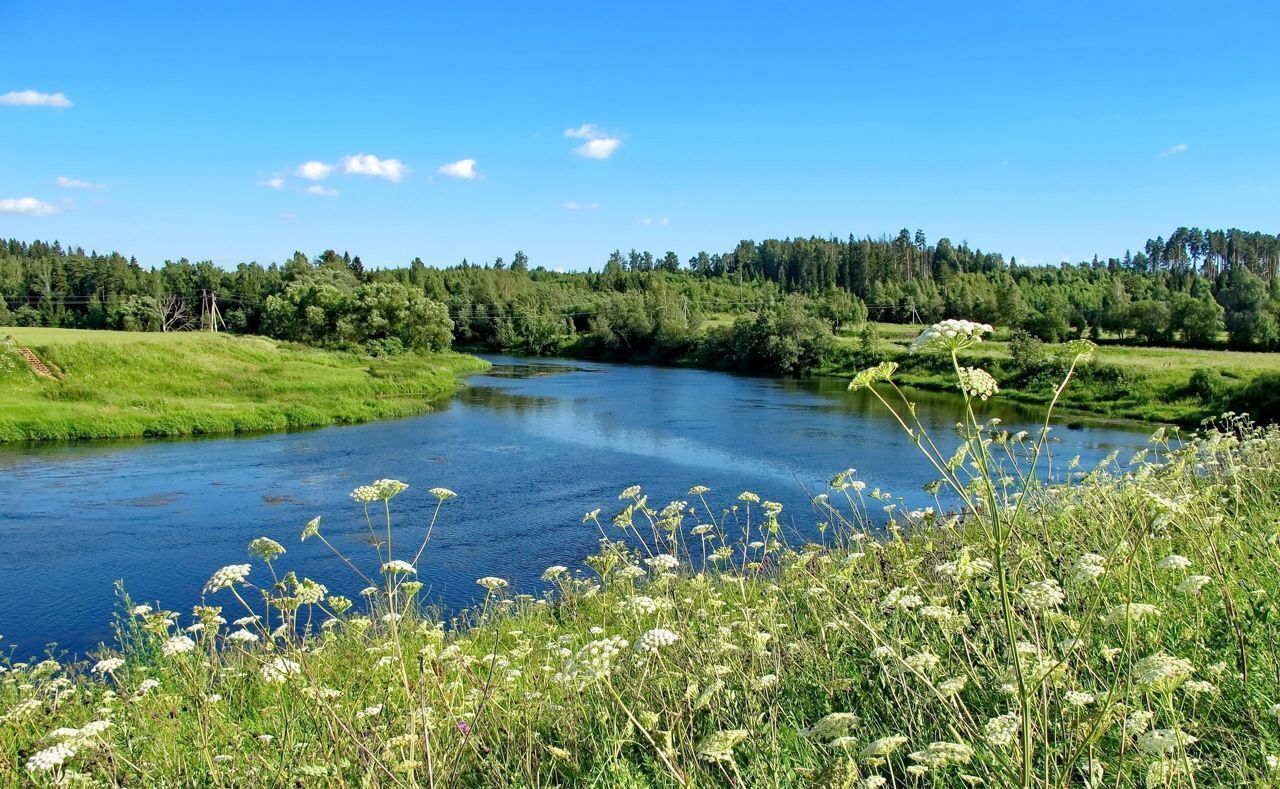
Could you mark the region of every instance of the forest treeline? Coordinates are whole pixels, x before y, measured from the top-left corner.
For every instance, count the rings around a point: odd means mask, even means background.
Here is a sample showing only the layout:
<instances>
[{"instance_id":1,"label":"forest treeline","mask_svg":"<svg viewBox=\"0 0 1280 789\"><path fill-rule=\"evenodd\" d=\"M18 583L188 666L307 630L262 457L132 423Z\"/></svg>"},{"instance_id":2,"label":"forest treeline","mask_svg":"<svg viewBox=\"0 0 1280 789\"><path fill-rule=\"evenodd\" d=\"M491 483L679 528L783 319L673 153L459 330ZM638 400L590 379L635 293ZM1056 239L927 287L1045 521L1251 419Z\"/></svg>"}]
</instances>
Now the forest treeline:
<instances>
[{"instance_id":1,"label":"forest treeline","mask_svg":"<svg viewBox=\"0 0 1280 789\"><path fill-rule=\"evenodd\" d=\"M299 252L280 264L243 263L230 270L181 258L149 269L118 253L101 254L44 242L0 241L0 324L167 331L195 328L208 323L213 293L226 329L319 345L367 347L377 353L458 345L533 354L560 353L651 361L697 356L704 365L797 373L815 367L829 351L832 332L867 320L925 323L953 316L1015 328L1051 343L1078 336L1116 338L1142 344L1280 350L1280 238L1265 233L1181 228L1121 257L1055 266L1031 266L943 238L931 244L920 230L881 238L797 238L744 241L725 253L700 252L684 261L675 253L613 252L597 271L563 273L532 265L526 256L438 268L417 259L402 267L366 267L360 257L328 250L313 258Z\"/></svg>"}]
</instances>

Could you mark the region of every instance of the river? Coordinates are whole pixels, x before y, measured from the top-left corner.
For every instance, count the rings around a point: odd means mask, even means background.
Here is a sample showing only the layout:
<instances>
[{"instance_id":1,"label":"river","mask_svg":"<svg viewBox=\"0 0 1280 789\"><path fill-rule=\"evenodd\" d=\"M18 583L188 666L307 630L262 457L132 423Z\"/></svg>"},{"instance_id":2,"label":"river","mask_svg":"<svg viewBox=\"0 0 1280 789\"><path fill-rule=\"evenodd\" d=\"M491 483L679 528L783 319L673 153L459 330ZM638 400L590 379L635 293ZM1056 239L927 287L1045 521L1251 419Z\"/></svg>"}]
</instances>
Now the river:
<instances>
[{"instance_id":1,"label":"river","mask_svg":"<svg viewBox=\"0 0 1280 789\"><path fill-rule=\"evenodd\" d=\"M419 573L430 599L450 608L469 605L484 593L474 579L491 575L508 578L516 591L538 593L542 571L551 564L573 565L595 549L599 534L581 521L584 512L601 506L605 517L619 510L618 491L641 484L658 507L699 483L713 488L708 501L728 506L745 489L784 503L784 522L806 532L814 521L807 501L837 471L853 466L861 479L922 505L930 502L919 489L935 476L897 425L867 393L848 393L842 381L749 378L707 371L491 356L492 370L471 377L455 396L431 413L401 420L247 437L0 446L0 630L5 646L21 658L40 653L48 642L78 655L111 638L115 580L122 580L131 597L183 612L183 625L211 573L223 565L249 561L245 544L264 534L287 546L278 566L323 582L333 591L353 595L365 584L315 540L299 543L300 528L317 514L330 541L376 571L360 509L347 495L353 487L388 476L412 485L393 502L397 521L417 536L436 504L428 489L441 485L459 493L445 505ZM1123 460L1146 443L1145 426L1081 422L1055 429L1059 462L1079 453L1087 466L1117 448ZM958 396L916 391L923 422L950 444L961 401ZM1034 429L1040 411L994 400L985 404L987 416L1000 416L1010 430ZM250 580L262 581L268 573L256 562Z\"/></svg>"}]
</instances>

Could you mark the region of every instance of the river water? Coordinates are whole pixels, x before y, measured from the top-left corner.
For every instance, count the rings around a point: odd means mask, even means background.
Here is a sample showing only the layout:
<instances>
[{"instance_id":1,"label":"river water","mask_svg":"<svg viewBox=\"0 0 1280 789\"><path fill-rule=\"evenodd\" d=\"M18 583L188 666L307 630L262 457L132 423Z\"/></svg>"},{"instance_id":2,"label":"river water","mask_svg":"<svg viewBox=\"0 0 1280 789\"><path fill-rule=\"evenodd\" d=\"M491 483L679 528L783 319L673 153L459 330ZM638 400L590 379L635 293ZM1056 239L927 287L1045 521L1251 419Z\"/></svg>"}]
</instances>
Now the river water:
<instances>
[{"instance_id":1,"label":"river water","mask_svg":"<svg viewBox=\"0 0 1280 789\"><path fill-rule=\"evenodd\" d=\"M597 546L598 532L582 522L582 513L601 506L603 518L619 510L618 491L641 484L656 504L683 497L692 484L708 485L711 505L730 505L744 489L784 503L784 522L805 533L814 521L808 501L836 471L855 466L861 479L923 506L930 501L920 488L935 477L896 423L868 393L847 393L842 381L747 378L706 371L492 356L493 369L475 377L433 413L399 420L259 436L166 441L122 441L0 447L0 634L7 650L22 658L37 654L49 643L81 655L111 636L115 581L122 580L132 598L189 613L211 573L222 565L248 562L247 541L264 534L287 546L278 564L352 596L365 584L315 540L300 544L298 534L308 519L321 514L324 533L338 548L377 571L360 508L348 496L352 487L388 476L412 485L392 503L406 546L419 536L437 501L426 491L440 485L460 494L445 504L419 573L430 599L452 609L472 603L484 593L474 579L490 575L508 578L517 592L540 592L539 577L548 565L577 563ZM1086 422L1056 428L1058 460L1080 454L1086 466L1118 448L1123 458L1146 443L1145 426ZM950 446L961 403L958 396L916 391L923 422ZM993 401L984 406L1010 429L1033 429L1041 411ZM265 580L267 570L258 562L249 580Z\"/></svg>"}]
</instances>

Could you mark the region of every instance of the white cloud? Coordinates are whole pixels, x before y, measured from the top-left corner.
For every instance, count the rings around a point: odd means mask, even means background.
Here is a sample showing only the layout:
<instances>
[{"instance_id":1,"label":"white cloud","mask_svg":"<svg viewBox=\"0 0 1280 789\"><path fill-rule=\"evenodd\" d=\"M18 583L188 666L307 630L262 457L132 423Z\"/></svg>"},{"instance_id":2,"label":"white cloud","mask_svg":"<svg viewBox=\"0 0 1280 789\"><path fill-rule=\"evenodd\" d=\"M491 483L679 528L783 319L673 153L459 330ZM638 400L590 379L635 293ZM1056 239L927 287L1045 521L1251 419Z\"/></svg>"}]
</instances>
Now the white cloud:
<instances>
[{"instance_id":1,"label":"white cloud","mask_svg":"<svg viewBox=\"0 0 1280 789\"><path fill-rule=\"evenodd\" d=\"M328 177L334 168L334 166L320 161L308 161L298 167L295 173L297 176L311 180L322 180Z\"/></svg>"},{"instance_id":2,"label":"white cloud","mask_svg":"<svg viewBox=\"0 0 1280 789\"><path fill-rule=\"evenodd\" d=\"M33 90L25 90L21 91L12 91L0 96L0 105L19 106L38 106L62 108L67 108L73 106L72 102L61 92L51 94L43 93Z\"/></svg>"},{"instance_id":3,"label":"white cloud","mask_svg":"<svg viewBox=\"0 0 1280 789\"><path fill-rule=\"evenodd\" d=\"M304 190L308 194L324 196L337 196L338 193L336 189L329 188L319 184L314 184L306 187Z\"/></svg>"},{"instance_id":4,"label":"white cloud","mask_svg":"<svg viewBox=\"0 0 1280 789\"><path fill-rule=\"evenodd\" d=\"M408 170L399 159L380 159L375 156L362 153L346 157L342 160L343 172L350 174L361 174L384 178L393 182L399 181Z\"/></svg>"},{"instance_id":5,"label":"white cloud","mask_svg":"<svg viewBox=\"0 0 1280 789\"><path fill-rule=\"evenodd\" d=\"M478 174L476 170L477 159L469 158L443 165L437 169L439 172L447 176L464 179L475 179Z\"/></svg>"},{"instance_id":6,"label":"white cloud","mask_svg":"<svg viewBox=\"0 0 1280 789\"><path fill-rule=\"evenodd\" d=\"M1185 143L1178 143L1165 151L1160 155L1165 156L1172 155L1186 152L1189 148L1189 145Z\"/></svg>"},{"instance_id":7,"label":"white cloud","mask_svg":"<svg viewBox=\"0 0 1280 789\"><path fill-rule=\"evenodd\" d=\"M81 189L98 190L108 188L105 184L94 183L76 179L68 178L64 176L59 176L55 181L58 186L64 188Z\"/></svg>"},{"instance_id":8,"label":"white cloud","mask_svg":"<svg viewBox=\"0 0 1280 789\"><path fill-rule=\"evenodd\" d=\"M564 135L569 138L588 139L595 139L608 136L600 131L598 127L594 124L584 124L575 129L566 129Z\"/></svg>"},{"instance_id":9,"label":"white cloud","mask_svg":"<svg viewBox=\"0 0 1280 789\"><path fill-rule=\"evenodd\" d=\"M645 218L641 220L641 223L645 225L668 226L670 221L668 217L663 217L659 218Z\"/></svg>"},{"instance_id":10,"label":"white cloud","mask_svg":"<svg viewBox=\"0 0 1280 789\"><path fill-rule=\"evenodd\" d=\"M574 153L586 158L603 160L609 158L622 144L619 138L601 138L590 140L574 149Z\"/></svg>"},{"instance_id":11,"label":"white cloud","mask_svg":"<svg viewBox=\"0 0 1280 789\"><path fill-rule=\"evenodd\" d=\"M564 135L569 138L587 140L574 149L574 153L586 158L599 159L607 159L621 146L622 142L620 138L613 134L605 132L594 124L584 124L576 128L565 129Z\"/></svg>"},{"instance_id":12,"label":"white cloud","mask_svg":"<svg viewBox=\"0 0 1280 789\"><path fill-rule=\"evenodd\" d=\"M8 198L0 199L0 213L12 213L39 216L56 213L58 209L55 205L32 197L23 197L19 198Z\"/></svg>"},{"instance_id":13,"label":"white cloud","mask_svg":"<svg viewBox=\"0 0 1280 789\"><path fill-rule=\"evenodd\" d=\"M282 189L285 185L285 178L277 176L256 182L258 186L277 190Z\"/></svg>"},{"instance_id":14,"label":"white cloud","mask_svg":"<svg viewBox=\"0 0 1280 789\"><path fill-rule=\"evenodd\" d=\"M585 203L574 201L569 201L563 204L563 208L570 210L595 210L600 208L600 204L591 202Z\"/></svg>"}]
</instances>

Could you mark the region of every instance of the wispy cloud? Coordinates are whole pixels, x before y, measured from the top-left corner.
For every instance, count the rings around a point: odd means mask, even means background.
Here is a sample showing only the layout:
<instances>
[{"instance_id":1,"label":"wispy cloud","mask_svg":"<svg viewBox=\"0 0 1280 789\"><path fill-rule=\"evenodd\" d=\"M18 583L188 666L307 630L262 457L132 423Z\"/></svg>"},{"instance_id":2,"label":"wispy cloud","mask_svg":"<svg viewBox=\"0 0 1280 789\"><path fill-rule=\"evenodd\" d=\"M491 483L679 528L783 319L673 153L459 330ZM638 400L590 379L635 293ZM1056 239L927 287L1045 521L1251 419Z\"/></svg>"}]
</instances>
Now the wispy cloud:
<instances>
[{"instance_id":1,"label":"wispy cloud","mask_svg":"<svg viewBox=\"0 0 1280 789\"><path fill-rule=\"evenodd\" d=\"M1183 153L1189 150L1189 145L1186 143L1179 143L1162 152L1161 156L1168 156Z\"/></svg>"},{"instance_id":2,"label":"wispy cloud","mask_svg":"<svg viewBox=\"0 0 1280 789\"><path fill-rule=\"evenodd\" d=\"M60 92L50 94L31 90L13 91L0 95L0 105L66 108L72 107L73 104L64 93Z\"/></svg>"},{"instance_id":3,"label":"wispy cloud","mask_svg":"<svg viewBox=\"0 0 1280 789\"><path fill-rule=\"evenodd\" d=\"M443 165L437 169L442 174L451 177L463 179L475 179L478 175L476 168L477 160L472 158L465 159Z\"/></svg>"},{"instance_id":4,"label":"wispy cloud","mask_svg":"<svg viewBox=\"0 0 1280 789\"><path fill-rule=\"evenodd\" d=\"M668 226L670 221L668 217L663 217L659 218L644 218L640 220L642 224L652 226Z\"/></svg>"},{"instance_id":5,"label":"wispy cloud","mask_svg":"<svg viewBox=\"0 0 1280 789\"><path fill-rule=\"evenodd\" d=\"M334 166L320 161L308 161L298 167L295 172L297 176L311 180L322 180L328 177L334 168Z\"/></svg>"},{"instance_id":6,"label":"wispy cloud","mask_svg":"<svg viewBox=\"0 0 1280 789\"><path fill-rule=\"evenodd\" d=\"M101 190L107 188L106 184L95 183L76 179L59 176L55 182L59 187L73 189Z\"/></svg>"},{"instance_id":7,"label":"wispy cloud","mask_svg":"<svg viewBox=\"0 0 1280 789\"><path fill-rule=\"evenodd\" d=\"M59 210L56 205L31 197L21 197L19 198L8 198L0 199L0 213L10 213L34 216L41 216L55 213Z\"/></svg>"},{"instance_id":8,"label":"wispy cloud","mask_svg":"<svg viewBox=\"0 0 1280 789\"><path fill-rule=\"evenodd\" d=\"M337 190L318 184L314 184L306 187L304 191L308 194L323 196L337 196L338 194Z\"/></svg>"},{"instance_id":9,"label":"wispy cloud","mask_svg":"<svg viewBox=\"0 0 1280 789\"><path fill-rule=\"evenodd\" d=\"M601 207L599 203L587 202L569 201L563 204L563 208L576 211L595 210Z\"/></svg>"},{"instance_id":10,"label":"wispy cloud","mask_svg":"<svg viewBox=\"0 0 1280 789\"><path fill-rule=\"evenodd\" d=\"M584 124L576 128L565 129L564 134L568 138L585 140L585 142L573 149L576 154L585 158L598 159L608 159L623 143L617 135L604 131L594 124Z\"/></svg>"},{"instance_id":11,"label":"wispy cloud","mask_svg":"<svg viewBox=\"0 0 1280 789\"><path fill-rule=\"evenodd\" d=\"M342 161L343 172L350 174L360 174L378 177L394 182L399 181L408 170L399 159L380 159L373 155L360 153L355 155L345 157Z\"/></svg>"},{"instance_id":12,"label":"wispy cloud","mask_svg":"<svg viewBox=\"0 0 1280 789\"><path fill-rule=\"evenodd\" d=\"M258 181L257 185L261 187L279 190L284 188L286 182L283 177L278 176Z\"/></svg>"}]
</instances>

